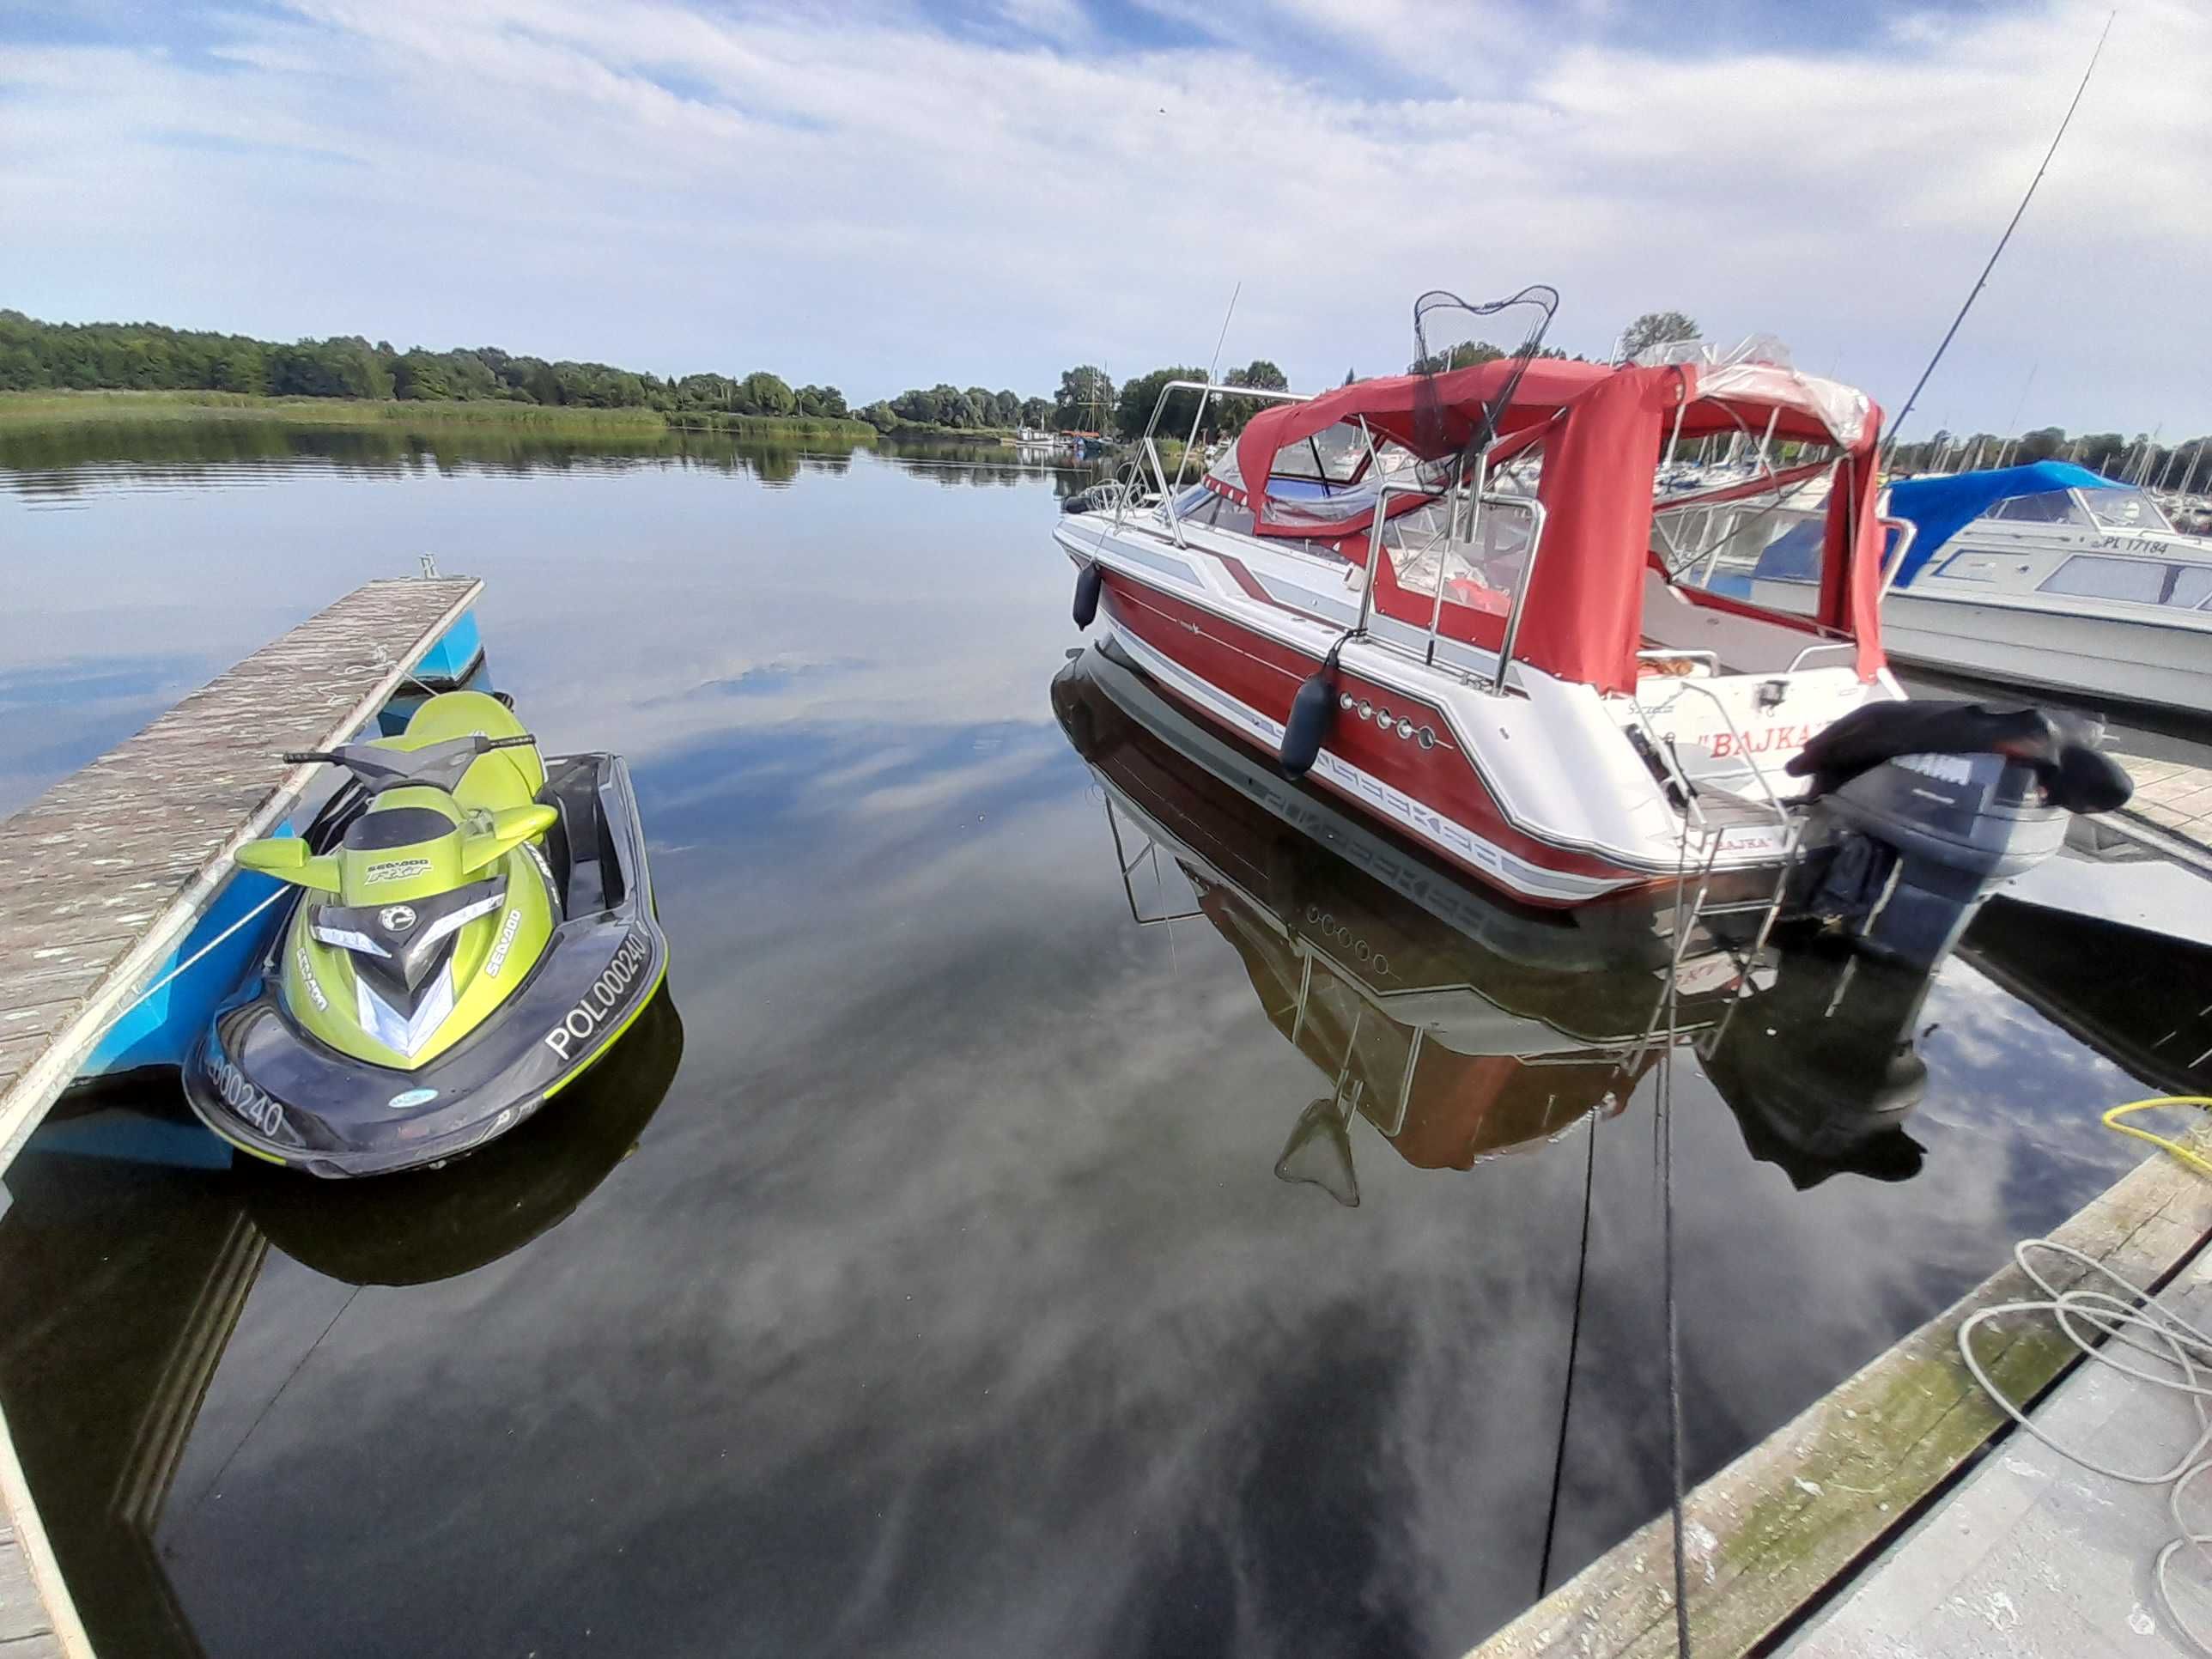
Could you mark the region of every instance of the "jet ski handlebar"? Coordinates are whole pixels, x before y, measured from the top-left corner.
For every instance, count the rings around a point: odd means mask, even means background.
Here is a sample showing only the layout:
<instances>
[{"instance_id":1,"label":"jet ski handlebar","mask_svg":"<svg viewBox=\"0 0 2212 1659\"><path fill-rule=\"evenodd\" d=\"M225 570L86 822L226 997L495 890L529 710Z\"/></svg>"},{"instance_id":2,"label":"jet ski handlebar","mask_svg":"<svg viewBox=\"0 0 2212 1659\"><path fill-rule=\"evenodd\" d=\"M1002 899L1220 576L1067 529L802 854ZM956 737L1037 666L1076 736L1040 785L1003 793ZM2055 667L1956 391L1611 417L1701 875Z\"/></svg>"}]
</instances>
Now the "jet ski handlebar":
<instances>
[{"instance_id":1,"label":"jet ski handlebar","mask_svg":"<svg viewBox=\"0 0 2212 1659\"><path fill-rule=\"evenodd\" d=\"M534 734L523 733L495 738L474 733L406 750L371 743L349 744L331 750L284 751L281 757L288 764L331 763L344 767L373 792L404 784L424 784L447 789L456 787L474 760L494 750L534 745Z\"/></svg>"}]
</instances>

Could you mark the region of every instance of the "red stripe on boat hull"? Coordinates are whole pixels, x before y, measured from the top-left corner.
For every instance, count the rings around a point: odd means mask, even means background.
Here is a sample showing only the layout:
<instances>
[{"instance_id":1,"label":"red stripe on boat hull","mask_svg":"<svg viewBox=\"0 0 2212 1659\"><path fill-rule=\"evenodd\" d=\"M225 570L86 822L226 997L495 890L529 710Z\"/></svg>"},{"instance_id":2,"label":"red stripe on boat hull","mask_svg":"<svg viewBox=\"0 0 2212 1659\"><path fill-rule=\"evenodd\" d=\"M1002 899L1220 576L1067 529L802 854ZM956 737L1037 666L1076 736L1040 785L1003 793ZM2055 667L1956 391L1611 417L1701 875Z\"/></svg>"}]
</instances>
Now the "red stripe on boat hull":
<instances>
[{"instance_id":1,"label":"red stripe on boat hull","mask_svg":"<svg viewBox=\"0 0 2212 1659\"><path fill-rule=\"evenodd\" d=\"M1341 692L1373 705L1435 732L1432 750L1341 710L1325 745L1328 752L1515 857L1561 875L1642 884L1652 878L1591 854L1552 846L1512 826L1452 735L1440 708L1340 668L1336 680ZM1276 722L1285 721L1298 686L1319 667L1322 659L1112 569L1103 570L1105 607L1114 625L1230 697ZM1474 876L1527 902L1559 907L1587 901L1523 890L1425 835L1417 838ZM1398 834L1409 833L1407 825L1377 813L1357 793L1317 770L1310 776ZM1216 726L1249 744L1253 737L1165 681L1164 688Z\"/></svg>"}]
</instances>

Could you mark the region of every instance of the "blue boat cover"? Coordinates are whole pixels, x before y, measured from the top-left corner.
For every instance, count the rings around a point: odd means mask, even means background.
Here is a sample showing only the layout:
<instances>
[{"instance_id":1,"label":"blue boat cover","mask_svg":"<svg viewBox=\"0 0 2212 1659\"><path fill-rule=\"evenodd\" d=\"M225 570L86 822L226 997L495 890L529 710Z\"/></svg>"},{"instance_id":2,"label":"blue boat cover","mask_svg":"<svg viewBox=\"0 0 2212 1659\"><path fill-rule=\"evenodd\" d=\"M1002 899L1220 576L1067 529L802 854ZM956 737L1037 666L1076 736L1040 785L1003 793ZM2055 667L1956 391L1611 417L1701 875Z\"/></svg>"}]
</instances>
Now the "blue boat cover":
<instances>
[{"instance_id":1,"label":"blue boat cover","mask_svg":"<svg viewBox=\"0 0 2212 1659\"><path fill-rule=\"evenodd\" d=\"M2081 489L2123 487L2089 470L2073 464L2046 460L2021 465L1901 480L1888 487L1888 514L1915 524L1917 533L1905 562L1896 575L1894 586L1909 585L1938 550L1958 532L1999 501L2020 496Z\"/></svg>"}]
</instances>

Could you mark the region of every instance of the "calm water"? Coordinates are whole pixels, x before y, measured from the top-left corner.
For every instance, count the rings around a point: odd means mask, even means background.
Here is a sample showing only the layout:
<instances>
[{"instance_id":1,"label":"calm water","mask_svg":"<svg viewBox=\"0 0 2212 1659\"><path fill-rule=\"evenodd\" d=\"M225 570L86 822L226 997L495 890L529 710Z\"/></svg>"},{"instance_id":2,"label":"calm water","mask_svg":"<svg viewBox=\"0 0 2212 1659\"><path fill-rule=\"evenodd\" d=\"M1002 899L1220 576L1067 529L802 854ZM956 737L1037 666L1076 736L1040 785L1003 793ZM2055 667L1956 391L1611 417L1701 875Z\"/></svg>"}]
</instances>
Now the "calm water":
<instances>
[{"instance_id":1,"label":"calm water","mask_svg":"<svg viewBox=\"0 0 2212 1659\"><path fill-rule=\"evenodd\" d=\"M0 454L0 811L20 805L210 674L364 579L411 572L421 552L489 582L480 613L495 677L550 748L613 747L634 767L673 957L670 997L585 1087L481 1158L407 1183L341 1189L267 1173L96 1157L55 1133L14 1169L0 1234L0 1396L101 1651L137 1654L1458 1654L1536 1595L1614 1540L1665 1504L1651 1097L1673 1066L1692 1476L1716 1468L2087 1200L2136 1159L2094 1110L2148 1091L1963 959L1889 1006L1927 1072L1911 1157L1887 1135L1838 1174L1755 1158L1742 1077L1849 1074L1886 1040L1821 1024L1836 982L1807 957L1735 1026L1725 1098L1694 1050L1635 1052L1653 981L1507 919L1461 945L1377 882L1288 832L1064 686L1069 578L1048 527L1072 477L992 458L659 449L417 450L386 435L170 432ZM1395 1115L1410 1030L1370 1008L1425 988L1446 1019L1502 1033L1423 1065ZM149 1155L199 1144L149 1127Z\"/></svg>"}]
</instances>

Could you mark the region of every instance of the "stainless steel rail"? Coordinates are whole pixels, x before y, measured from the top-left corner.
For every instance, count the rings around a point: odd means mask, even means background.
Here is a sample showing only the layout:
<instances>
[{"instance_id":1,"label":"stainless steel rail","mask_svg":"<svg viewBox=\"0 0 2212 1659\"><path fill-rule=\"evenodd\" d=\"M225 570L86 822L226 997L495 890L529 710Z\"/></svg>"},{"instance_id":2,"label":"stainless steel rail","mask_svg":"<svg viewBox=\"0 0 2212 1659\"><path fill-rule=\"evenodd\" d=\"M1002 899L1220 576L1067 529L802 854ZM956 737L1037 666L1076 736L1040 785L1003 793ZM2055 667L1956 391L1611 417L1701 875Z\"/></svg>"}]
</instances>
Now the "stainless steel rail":
<instances>
[{"instance_id":1,"label":"stainless steel rail","mask_svg":"<svg viewBox=\"0 0 2212 1659\"><path fill-rule=\"evenodd\" d=\"M1483 492L1469 514L1470 528L1480 526L1480 507L1524 509L1531 515L1530 536L1524 562L1514 590L1498 650L1497 672L1485 690L1504 692L1528 589L1542 544L1547 515L1542 503L1534 498ZM1355 636L1365 636L1371 612L1372 595L1381 561L1389 551L1383 543L1389 520L1389 502L1390 496L1418 495L1441 501L1449 494L1419 484L1385 483L1380 487L1370 536L1368 579L1363 589L1361 607L1352 631ZM1444 578L1444 557L1460 544L1449 527L1437 540L1437 572L1429 628L1420 661L1433 666L1440 631ZM1451 525L1457 522L1459 504L1449 501ZM1373 642L1402 653L1403 648L1379 637Z\"/></svg>"},{"instance_id":2,"label":"stainless steel rail","mask_svg":"<svg viewBox=\"0 0 2212 1659\"><path fill-rule=\"evenodd\" d=\"M1896 534L1898 542L1885 562L1880 594L1886 599L1904 564L1917 536L1917 526L1912 521L1884 514L1876 521Z\"/></svg>"}]
</instances>

